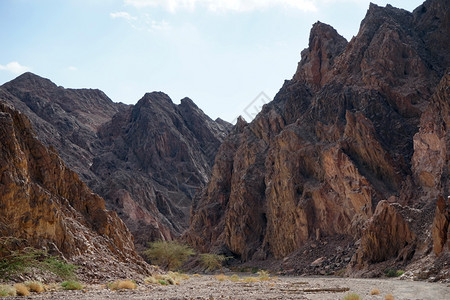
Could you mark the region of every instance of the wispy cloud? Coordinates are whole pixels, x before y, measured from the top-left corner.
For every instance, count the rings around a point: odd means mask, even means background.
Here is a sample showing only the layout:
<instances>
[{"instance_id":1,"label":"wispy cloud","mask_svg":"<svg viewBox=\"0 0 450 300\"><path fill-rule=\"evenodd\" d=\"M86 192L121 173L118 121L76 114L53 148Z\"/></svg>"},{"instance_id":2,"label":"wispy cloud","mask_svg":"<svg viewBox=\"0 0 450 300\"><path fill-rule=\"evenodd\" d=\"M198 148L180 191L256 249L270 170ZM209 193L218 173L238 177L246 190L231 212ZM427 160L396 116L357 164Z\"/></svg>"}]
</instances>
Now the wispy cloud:
<instances>
[{"instance_id":1,"label":"wispy cloud","mask_svg":"<svg viewBox=\"0 0 450 300\"><path fill-rule=\"evenodd\" d=\"M292 8L304 11L314 11L318 9L315 4L318 0L124 0L125 4L139 8L146 7L162 7L171 12L175 12L179 10L193 10L197 7L204 7L211 11L229 11L242 12L265 9L279 6L283 7Z\"/></svg>"},{"instance_id":2,"label":"wispy cloud","mask_svg":"<svg viewBox=\"0 0 450 300\"><path fill-rule=\"evenodd\" d=\"M127 12L122 11L118 12L110 13L110 17L114 19L122 18L123 19L130 21L137 20L137 17L132 16Z\"/></svg>"},{"instance_id":3,"label":"wispy cloud","mask_svg":"<svg viewBox=\"0 0 450 300\"><path fill-rule=\"evenodd\" d=\"M137 30L158 31L170 29L170 24L164 20L160 21L155 20L151 18L149 14L140 15L139 17L133 16L126 12L123 11L121 12L110 13L110 17L114 19L124 19L129 23L131 27Z\"/></svg>"},{"instance_id":4,"label":"wispy cloud","mask_svg":"<svg viewBox=\"0 0 450 300\"><path fill-rule=\"evenodd\" d=\"M77 67L73 66L69 66L67 69L70 71L76 71L79 69Z\"/></svg>"},{"instance_id":5,"label":"wispy cloud","mask_svg":"<svg viewBox=\"0 0 450 300\"><path fill-rule=\"evenodd\" d=\"M30 70L30 68L22 65L19 63L15 61L14 61L2 66L0 63L0 70L3 70L8 71L15 74L21 74Z\"/></svg>"}]
</instances>

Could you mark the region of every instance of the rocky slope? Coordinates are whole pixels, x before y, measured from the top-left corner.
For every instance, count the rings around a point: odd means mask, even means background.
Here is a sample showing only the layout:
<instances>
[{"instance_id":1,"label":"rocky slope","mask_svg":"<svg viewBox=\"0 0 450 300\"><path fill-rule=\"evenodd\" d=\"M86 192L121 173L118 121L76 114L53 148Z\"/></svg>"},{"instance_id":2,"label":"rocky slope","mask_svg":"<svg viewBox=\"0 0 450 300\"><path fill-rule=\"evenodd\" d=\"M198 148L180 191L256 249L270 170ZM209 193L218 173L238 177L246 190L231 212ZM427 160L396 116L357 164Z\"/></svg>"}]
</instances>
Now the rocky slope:
<instances>
[{"instance_id":1,"label":"rocky slope","mask_svg":"<svg viewBox=\"0 0 450 300\"><path fill-rule=\"evenodd\" d=\"M94 193L81 181L76 173L67 168L53 148L48 148L36 139L29 120L24 115L0 100L0 233L2 245L10 250L20 249L24 247L34 247L38 249L47 249L51 254L60 256L80 266L80 273L86 279L93 281L109 279L116 277L126 278L134 274L148 274L151 270L135 252L132 235L116 213L106 210L104 200ZM11 244L3 243L8 240L14 240Z\"/></svg>"},{"instance_id":2,"label":"rocky slope","mask_svg":"<svg viewBox=\"0 0 450 300\"><path fill-rule=\"evenodd\" d=\"M141 246L154 239L171 239L179 235L188 226L189 210L195 190L206 184L209 178L214 157L217 150L231 126L222 120L214 121L208 117L188 98L182 100L180 105L173 104L169 97L162 93L153 93L145 95L135 106L113 103L102 91L86 89L77 90L58 87L49 80L30 73L26 73L0 87L0 98L28 116L37 133L37 137L45 144L54 147L69 167L76 171L87 185L105 199L108 209L115 210L134 234L136 243Z\"/></svg>"},{"instance_id":3,"label":"rocky slope","mask_svg":"<svg viewBox=\"0 0 450 300\"><path fill-rule=\"evenodd\" d=\"M185 235L186 240L202 251L230 252L244 261L284 258L284 267L293 267L292 272L306 272L308 268L324 270L325 264L329 273L347 267L351 274L379 273L386 265L407 266L430 257L435 261L449 253L444 249L448 234L448 203L446 199L449 192L448 171L448 71L450 54L444 45L449 45L449 9L445 0L428 0L412 13L391 6L381 7L371 4L357 35L349 43L330 26L319 22L313 25L308 48L301 52L302 59L292 80L286 81L274 100L249 125L241 119L219 149L209 184L194 201L190 229ZM444 270L439 276L448 276L448 264L437 265L435 273ZM435 242L435 254L430 254L433 238Z\"/></svg>"}]
</instances>

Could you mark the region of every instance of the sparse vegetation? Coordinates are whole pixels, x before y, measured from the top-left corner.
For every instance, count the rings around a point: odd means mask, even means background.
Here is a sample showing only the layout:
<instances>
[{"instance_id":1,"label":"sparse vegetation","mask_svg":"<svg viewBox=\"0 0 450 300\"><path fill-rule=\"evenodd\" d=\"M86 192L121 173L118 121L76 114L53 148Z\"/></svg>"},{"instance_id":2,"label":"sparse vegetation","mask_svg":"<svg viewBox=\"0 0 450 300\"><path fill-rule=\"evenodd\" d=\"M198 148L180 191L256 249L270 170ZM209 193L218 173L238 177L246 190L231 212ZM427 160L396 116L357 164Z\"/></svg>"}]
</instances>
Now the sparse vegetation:
<instances>
[{"instance_id":1,"label":"sparse vegetation","mask_svg":"<svg viewBox=\"0 0 450 300\"><path fill-rule=\"evenodd\" d=\"M176 272L168 272L168 274L162 275L156 275L148 277L143 281L147 284L152 284L171 285L177 285L179 284L179 280L184 280L189 279L189 275Z\"/></svg>"},{"instance_id":2,"label":"sparse vegetation","mask_svg":"<svg viewBox=\"0 0 450 300\"><path fill-rule=\"evenodd\" d=\"M32 292L41 293L45 291L45 289L42 283L38 281L28 281L24 283L27 288Z\"/></svg>"},{"instance_id":3,"label":"sparse vegetation","mask_svg":"<svg viewBox=\"0 0 450 300\"><path fill-rule=\"evenodd\" d=\"M12 296L16 296L16 289L11 286L7 285L0 285L0 295L1 297Z\"/></svg>"},{"instance_id":4,"label":"sparse vegetation","mask_svg":"<svg viewBox=\"0 0 450 300\"><path fill-rule=\"evenodd\" d=\"M350 293L348 294L342 299L347 300L362 300L362 299L358 294L354 293Z\"/></svg>"},{"instance_id":5,"label":"sparse vegetation","mask_svg":"<svg viewBox=\"0 0 450 300\"><path fill-rule=\"evenodd\" d=\"M55 256L50 255L45 251L29 247L19 250L12 250L14 251L7 250L5 243L11 242L8 240L2 240L0 243L0 254L2 254L2 258L0 260L0 277L8 279L13 276L29 272L34 269L37 269L53 273L61 278L67 280L76 278L74 271L76 270L77 266L70 264Z\"/></svg>"},{"instance_id":6,"label":"sparse vegetation","mask_svg":"<svg viewBox=\"0 0 450 300\"><path fill-rule=\"evenodd\" d=\"M144 255L153 263L158 265L168 270L175 270L179 268L190 256L195 255L195 251L193 249L186 245L181 244L177 242L157 241L158 242L149 243L149 249L144 251Z\"/></svg>"},{"instance_id":7,"label":"sparse vegetation","mask_svg":"<svg viewBox=\"0 0 450 300\"><path fill-rule=\"evenodd\" d=\"M19 296L29 296L30 294L30 292L28 288L25 284L21 283L18 283L14 285L15 291L16 289L16 294Z\"/></svg>"},{"instance_id":8,"label":"sparse vegetation","mask_svg":"<svg viewBox=\"0 0 450 300\"><path fill-rule=\"evenodd\" d=\"M385 275L388 277L398 277L404 274L404 271L403 270L387 269L385 271Z\"/></svg>"},{"instance_id":9,"label":"sparse vegetation","mask_svg":"<svg viewBox=\"0 0 450 300\"><path fill-rule=\"evenodd\" d=\"M385 296L385 300L395 300L394 296L392 294L388 294Z\"/></svg>"},{"instance_id":10,"label":"sparse vegetation","mask_svg":"<svg viewBox=\"0 0 450 300\"><path fill-rule=\"evenodd\" d=\"M216 275L215 278L220 281L223 281L229 278L229 277L223 274L218 274L220 275Z\"/></svg>"},{"instance_id":11,"label":"sparse vegetation","mask_svg":"<svg viewBox=\"0 0 450 300\"><path fill-rule=\"evenodd\" d=\"M137 288L137 284L134 281L130 280L118 280L108 285L109 289L113 290L130 289L135 289Z\"/></svg>"},{"instance_id":12,"label":"sparse vegetation","mask_svg":"<svg viewBox=\"0 0 450 300\"><path fill-rule=\"evenodd\" d=\"M258 282L259 280L259 278L255 277L245 277L243 280L243 282L247 283L251 283Z\"/></svg>"},{"instance_id":13,"label":"sparse vegetation","mask_svg":"<svg viewBox=\"0 0 450 300\"><path fill-rule=\"evenodd\" d=\"M201 254L199 255L201 264L206 270L208 272L214 271L220 269L222 269L223 262L227 260L228 258L227 256L207 253L205 254Z\"/></svg>"},{"instance_id":14,"label":"sparse vegetation","mask_svg":"<svg viewBox=\"0 0 450 300\"><path fill-rule=\"evenodd\" d=\"M373 289L372 289L370 293L370 295L379 295L380 293L379 289L375 289L377 288Z\"/></svg>"},{"instance_id":15,"label":"sparse vegetation","mask_svg":"<svg viewBox=\"0 0 450 300\"><path fill-rule=\"evenodd\" d=\"M264 270L261 270L256 273L259 275L259 279L262 281L265 281L270 279L269 272Z\"/></svg>"},{"instance_id":16,"label":"sparse vegetation","mask_svg":"<svg viewBox=\"0 0 450 300\"><path fill-rule=\"evenodd\" d=\"M235 274L233 274L230 278L231 281L236 282L240 281L241 278L239 276Z\"/></svg>"},{"instance_id":17,"label":"sparse vegetation","mask_svg":"<svg viewBox=\"0 0 450 300\"><path fill-rule=\"evenodd\" d=\"M61 287L66 290L79 290L83 289L83 286L77 281L73 281L74 280L70 281L65 281L61 283Z\"/></svg>"}]
</instances>

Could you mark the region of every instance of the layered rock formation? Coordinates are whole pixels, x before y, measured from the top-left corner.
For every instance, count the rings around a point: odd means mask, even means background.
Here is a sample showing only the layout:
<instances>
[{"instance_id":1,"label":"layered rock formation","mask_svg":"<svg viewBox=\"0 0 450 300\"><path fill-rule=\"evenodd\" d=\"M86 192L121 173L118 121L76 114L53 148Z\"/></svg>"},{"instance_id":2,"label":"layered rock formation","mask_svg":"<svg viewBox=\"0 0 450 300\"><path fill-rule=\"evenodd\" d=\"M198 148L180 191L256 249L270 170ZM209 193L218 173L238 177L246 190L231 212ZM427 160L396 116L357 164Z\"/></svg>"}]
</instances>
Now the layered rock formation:
<instances>
[{"instance_id":1,"label":"layered rock formation","mask_svg":"<svg viewBox=\"0 0 450 300\"><path fill-rule=\"evenodd\" d=\"M0 103L0 235L2 239L12 239L16 241L10 248L33 247L40 249L47 249L51 254L60 256L80 266L82 274L92 280L102 280L115 277L127 277L133 274L148 274L150 269L135 252L132 235L116 213L106 210L104 200L94 193L81 181L76 173L67 168L53 148L47 148L35 138L30 122L25 116L3 102Z\"/></svg>"},{"instance_id":2,"label":"layered rock formation","mask_svg":"<svg viewBox=\"0 0 450 300\"><path fill-rule=\"evenodd\" d=\"M419 243L429 240L438 197L446 197L449 191L448 174L448 80L437 87L447 68L450 55L443 45L449 45L448 6L445 1L429 0L412 13L390 6L380 7L372 3L357 35L349 43L330 26L319 22L313 25L309 47L302 52L302 58L292 80L286 81L274 100L249 124L241 120L219 149L210 182L194 202L190 227L185 239L200 250L232 253L244 261L260 259L287 257L312 243L319 248L338 237L342 240L353 239L350 249L355 255L349 267L352 272L367 271L371 264L394 259L394 263L406 265L430 254L429 241L425 246ZM439 204L435 230L439 245L443 245L448 228L445 205ZM431 116L441 110L440 117Z\"/></svg>"},{"instance_id":3,"label":"layered rock formation","mask_svg":"<svg viewBox=\"0 0 450 300\"><path fill-rule=\"evenodd\" d=\"M115 210L134 234L138 245L145 246L148 241L159 239L171 239L179 235L188 225L189 211L192 199L197 189L205 185L209 178L214 157L218 148L232 125L220 120L214 121L207 116L188 98L183 99L179 105L173 104L169 97L162 93L153 93L145 95L135 106L113 103L102 91L85 89L77 90L58 87L50 81L30 73L26 73L0 87L0 98L28 116L40 140L56 149L67 165L78 173L80 177L88 186L105 199L108 209Z\"/></svg>"}]
</instances>

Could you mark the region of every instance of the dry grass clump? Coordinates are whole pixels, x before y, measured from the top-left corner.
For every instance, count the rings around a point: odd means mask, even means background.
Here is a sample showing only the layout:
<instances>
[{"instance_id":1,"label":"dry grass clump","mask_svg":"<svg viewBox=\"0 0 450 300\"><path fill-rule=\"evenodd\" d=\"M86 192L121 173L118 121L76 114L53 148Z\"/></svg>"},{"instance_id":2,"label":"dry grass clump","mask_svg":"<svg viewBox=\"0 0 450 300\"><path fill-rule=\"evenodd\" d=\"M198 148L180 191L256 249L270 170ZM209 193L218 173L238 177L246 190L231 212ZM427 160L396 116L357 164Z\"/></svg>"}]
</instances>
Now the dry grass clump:
<instances>
[{"instance_id":1,"label":"dry grass clump","mask_svg":"<svg viewBox=\"0 0 450 300\"><path fill-rule=\"evenodd\" d=\"M241 279L238 275L234 274L229 278L231 280L229 281L237 282L241 280L239 279Z\"/></svg>"},{"instance_id":2,"label":"dry grass clump","mask_svg":"<svg viewBox=\"0 0 450 300\"><path fill-rule=\"evenodd\" d=\"M388 294L385 296L385 300L395 300L394 296L392 294Z\"/></svg>"},{"instance_id":3,"label":"dry grass clump","mask_svg":"<svg viewBox=\"0 0 450 300\"><path fill-rule=\"evenodd\" d=\"M370 293L370 295L379 295L380 294L380 290L375 288L376 289L372 289Z\"/></svg>"},{"instance_id":4,"label":"dry grass clump","mask_svg":"<svg viewBox=\"0 0 450 300\"><path fill-rule=\"evenodd\" d=\"M348 294L342 299L347 300L362 300L362 299L358 294L354 293L350 293Z\"/></svg>"},{"instance_id":5,"label":"dry grass clump","mask_svg":"<svg viewBox=\"0 0 450 300\"><path fill-rule=\"evenodd\" d=\"M37 281L28 281L24 283L27 288L32 292L41 293L45 291L45 289L42 283Z\"/></svg>"},{"instance_id":6,"label":"dry grass clump","mask_svg":"<svg viewBox=\"0 0 450 300\"><path fill-rule=\"evenodd\" d=\"M137 284L134 282L130 280L119 280L109 284L109 288L112 290L131 289L135 289L137 288Z\"/></svg>"},{"instance_id":7,"label":"dry grass clump","mask_svg":"<svg viewBox=\"0 0 450 300\"><path fill-rule=\"evenodd\" d=\"M229 277L223 274L218 274L220 275L215 275L215 278L219 281L223 281L229 279Z\"/></svg>"},{"instance_id":8,"label":"dry grass clump","mask_svg":"<svg viewBox=\"0 0 450 300\"><path fill-rule=\"evenodd\" d=\"M202 276L198 274L194 274L191 276L196 277L200 277Z\"/></svg>"},{"instance_id":9,"label":"dry grass clump","mask_svg":"<svg viewBox=\"0 0 450 300\"><path fill-rule=\"evenodd\" d=\"M256 273L259 275L259 279L262 281L265 281L270 280L269 272L264 270L261 270Z\"/></svg>"},{"instance_id":10,"label":"dry grass clump","mask_svg":"<svg viewBox=\"0 0 450 300\"><path fill-rule=\"evenodd\" d=\"M179 281L181 280L185 280L190 278L189 275L176 272L168 272L167 274L163 275L156 275L145 278L144 282L147 284L151 284L170 285L179 285Z\"/></svg>"},{"instance_id":11,"label":"dry grass clump","mask_svg":"<svg viewBox=\"0 0 450 300\"><path fill-rule=\"evenodd\" d=\"M29 296L30 294L30 292L28 288L25 284L21 283L17 283L19 284L15 284L14 287L18 296Z\"/></svg>"},{"instance_id":12,"label":"dry grass clump","mask_svg":"<svg viewBox=\"0 0 450 300\"><path fill-rule=\"evenodd\" d=\"M12 296L16 296L16 289L14 287L7 285L0 285L0 297Z\"/></svg>"},{"instance_id":13,"label":"dry grass clump","mask_svg":"<svg viewBox=\"0 0 450 300\"><path fill-rule=\"evenodd\" d=\"M254 283L259 281L259 278L255 277L247 277L243 279L243 282L248 283Z\"/></svg>"}]
</instances>

